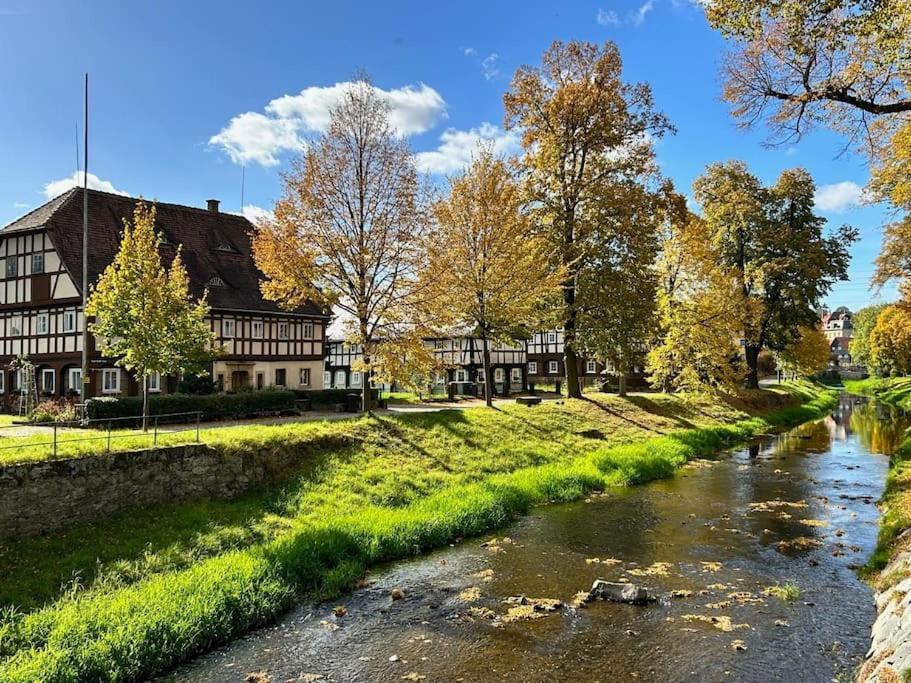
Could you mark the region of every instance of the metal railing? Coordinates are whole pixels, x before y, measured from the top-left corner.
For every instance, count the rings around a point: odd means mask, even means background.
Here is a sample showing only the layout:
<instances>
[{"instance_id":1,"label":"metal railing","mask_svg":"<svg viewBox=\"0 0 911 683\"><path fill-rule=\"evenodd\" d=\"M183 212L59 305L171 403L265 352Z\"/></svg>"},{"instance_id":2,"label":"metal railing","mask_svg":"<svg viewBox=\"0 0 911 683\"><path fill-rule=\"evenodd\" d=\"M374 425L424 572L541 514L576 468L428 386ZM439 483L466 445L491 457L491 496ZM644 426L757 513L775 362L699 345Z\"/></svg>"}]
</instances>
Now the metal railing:
<instances>
[{"instance_id":1,"label":"metal railing","mask_svg":"<svg viewBox=\"0 0 911 683\"><path fill-rule=\"evenodd\" d=\"M49 446L51 457L57 457L59 445L90 441L104 441L106 452L111 452L112 440L129 438L136 439L149 438L151 447L157 447L160 434L172 434L195 431L194 443L200 443L200 430L202 411L149 415L147 431L132 429L124 425L137 425L140 429L143 421L141 416L110 418L100 418L65 421L41 422L24 422L0 426L0 444L7 440L23 440L22 444L0 445L0 450L36 448L45 445ZM51 431L51 438L46 441L35 441L35 434L4 436L3 430L21 429L46 428ZM70 434L85 433L93 430L97 435L66 438ZM169 428L165 430L159 429L165 425ZM178 428L181 424L190 426Z\"/></svg>"}]
</instances>

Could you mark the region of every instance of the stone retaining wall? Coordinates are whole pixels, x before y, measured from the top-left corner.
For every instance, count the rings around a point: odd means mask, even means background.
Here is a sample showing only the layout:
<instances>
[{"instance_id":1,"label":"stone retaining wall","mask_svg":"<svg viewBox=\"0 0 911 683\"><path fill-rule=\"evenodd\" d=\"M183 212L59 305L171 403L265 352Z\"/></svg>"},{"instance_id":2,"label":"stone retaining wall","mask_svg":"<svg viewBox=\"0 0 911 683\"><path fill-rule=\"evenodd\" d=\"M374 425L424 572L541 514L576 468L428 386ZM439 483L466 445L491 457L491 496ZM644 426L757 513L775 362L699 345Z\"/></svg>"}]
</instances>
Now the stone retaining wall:
<instances>
[{"instance_id":1,"label":"stone retaining wall","mask_svg":"<svg viewBox=\"0 0 911 683\"><path fill-rule=\"evenodd\" d=\"M858 683L896 683L904 679L911 669L911 550L904 550L894 557L880 575L884 578L895 577L904 577L889 588L876 594L877 618L873 625L871 645L864 664L859 671L856 679ZM896 542L902 547L907 547L911 540L911 529L903 533Z\"/></svg>"},{"instance_id":2,"label":"stone retaining wall","mask_svg":"<svg viewBox=\"0 0 911 683\"><path fill-rule=\"evenodd\" d=\"M276 452L224 454L200 443L141 451L87 456L78 458L0 466L0 538L19 538L63 529L78 523L95 521L120 511L165 502L234 497L261 483L286 473L300 458L286 451Z\"/></svg>"}]
</instances>

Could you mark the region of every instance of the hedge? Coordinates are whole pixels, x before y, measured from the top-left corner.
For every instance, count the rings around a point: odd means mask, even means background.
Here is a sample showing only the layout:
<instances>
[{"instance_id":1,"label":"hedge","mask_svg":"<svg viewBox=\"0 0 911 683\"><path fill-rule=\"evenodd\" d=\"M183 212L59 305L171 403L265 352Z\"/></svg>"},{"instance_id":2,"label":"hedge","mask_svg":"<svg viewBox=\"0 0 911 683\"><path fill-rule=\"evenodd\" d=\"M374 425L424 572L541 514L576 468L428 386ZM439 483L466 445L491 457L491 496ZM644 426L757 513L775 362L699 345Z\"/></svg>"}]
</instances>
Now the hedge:
<instances>
[{"instance_id":1,"label":"hedge","mask_svg":"<svg viewBox=\"0 0 911 683\"><path fill-rule=\"evenodd\" d=\"M298 398L310 398L313 407L326 407L335 404L344 404L348 395L355 394L359 396L363 393L361 388L351 388L345 389L337 388L335 389L311 390L295 390L294 392ZM374 405L379 399L379 391L375 388L373 391Z\"/></svg>"},{"instance_id":2,"label":"hedge","mask_svg":"<svg viewBox=\"0 0 911 683\"><path fill-rule=\"evenodd\" d=\"M297 410L295 392L284 390L265 390L228 394L195 395L173 394L151 396L149 400L149 415L156 415L201 411L203 420L238 419L257 416L263 413L285 412ZM101 397L87 401L89 419L109 419L142 416L142 397Z\"/></svg>"}]
</instances>

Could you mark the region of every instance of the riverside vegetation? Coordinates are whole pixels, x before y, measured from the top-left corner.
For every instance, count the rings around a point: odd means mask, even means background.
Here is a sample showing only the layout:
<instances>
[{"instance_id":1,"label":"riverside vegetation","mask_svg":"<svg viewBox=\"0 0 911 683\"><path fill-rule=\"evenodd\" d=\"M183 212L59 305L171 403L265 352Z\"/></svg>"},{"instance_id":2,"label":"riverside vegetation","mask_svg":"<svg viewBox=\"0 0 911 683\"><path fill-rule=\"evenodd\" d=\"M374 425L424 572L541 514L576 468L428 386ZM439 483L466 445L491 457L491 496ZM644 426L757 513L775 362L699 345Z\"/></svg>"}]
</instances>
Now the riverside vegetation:
<instances>
[{"instance_id":1,"label":"riverside vegetation","mask_svg":"<svg viewBox=\"0 0 911 683\"><path fill-rule=\"evenodd\" d=\"M601 395L531 408L511 405L493 410L467 410L323 423L251 426L214 430L209 444L215 449L293 449L301 454L302 473L279 488L257 492L235 501L182 504L129 513L100 524L9 545L0 551L0 600L6 607L0 623L0 681L131 680L149 676L270 620L306 595L329 597L352 586L371 564L415 554L504 524L536 504L576 499L593 490L634 484L669 475L685 461L780 426L792 425L821 415L835 404L836 393L807 383L793 383L778 391L749 392L725 399L651 395L623 399Z\"/></svg>"},{"instance_id":2,"label":"riverside vegetation","mask_svg":"<svg viewBox=\"0 0 911 683\"><path fill-rule=\"evenodd\" d=\"M892 457L884 493L881 502L883 513L876 550L868 563L868 572L875 577L904 548L896 541L903 531L911 528L911 433L904 440ZM851 393L872 396L882 402L911 412L911 377L898 378L870 378L863 380L844 380L845 389ZM876 581L878 590L882 590L902 580L906 576L879 576Z\"/></svg>"}]
</instances>

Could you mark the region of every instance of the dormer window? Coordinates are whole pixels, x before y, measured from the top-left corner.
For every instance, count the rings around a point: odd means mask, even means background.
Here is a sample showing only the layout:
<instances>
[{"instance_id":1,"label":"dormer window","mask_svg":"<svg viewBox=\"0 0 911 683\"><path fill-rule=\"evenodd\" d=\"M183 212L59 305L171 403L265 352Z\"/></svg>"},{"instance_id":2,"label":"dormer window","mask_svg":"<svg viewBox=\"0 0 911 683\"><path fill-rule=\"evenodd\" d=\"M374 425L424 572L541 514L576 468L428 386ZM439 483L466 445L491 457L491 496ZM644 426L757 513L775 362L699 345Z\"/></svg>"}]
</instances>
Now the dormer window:
<instances>
[{"instance_id":1,"label":"dormer window","mask_svg":"<svg viewBox=\"0 0 911 683\"><path fill-rule=\"evenodd\" d=\"M222 241L218 243L216 247L215 246L216 251L236 254L240 252L227 242Z\"/></svg>"},{"instance_id":2,"label":"dormer window","mask_svg":"<svg viewBox=\"0 0 911 683\"><path fill-rule=\"evenodd\" d=\"M221 287L225 286L225 282L221 277L217 276L212 276L214 277L210 278L206 284L207 287Z\"/></svg>"}]
</instances>

